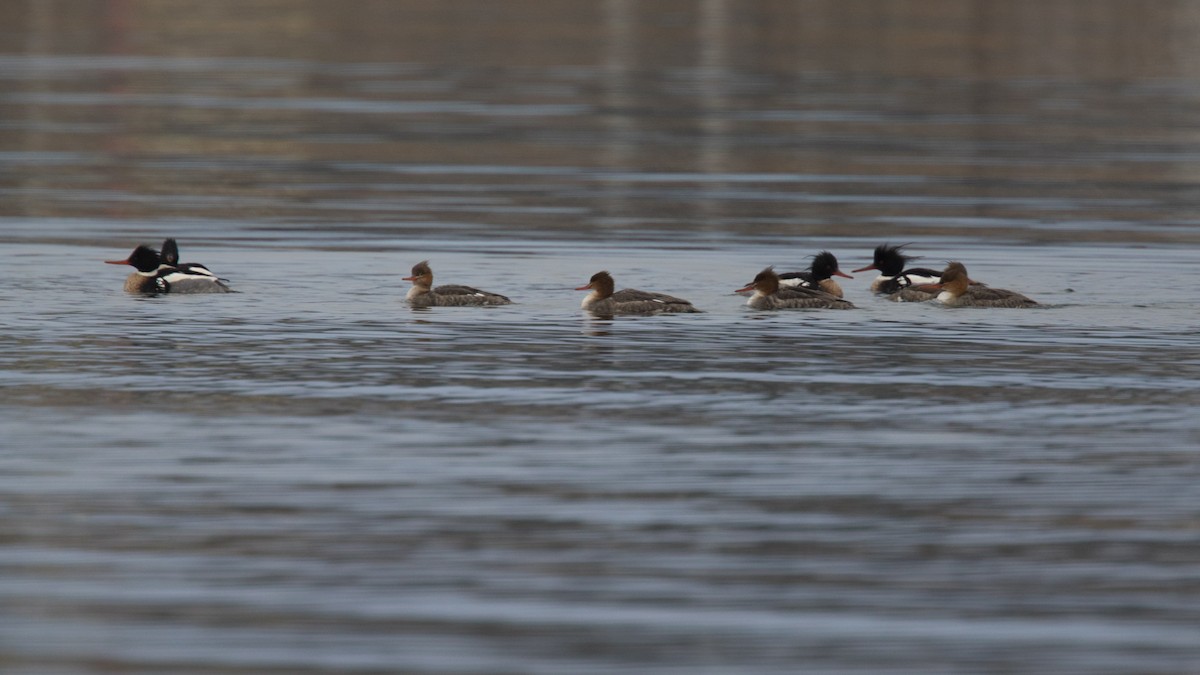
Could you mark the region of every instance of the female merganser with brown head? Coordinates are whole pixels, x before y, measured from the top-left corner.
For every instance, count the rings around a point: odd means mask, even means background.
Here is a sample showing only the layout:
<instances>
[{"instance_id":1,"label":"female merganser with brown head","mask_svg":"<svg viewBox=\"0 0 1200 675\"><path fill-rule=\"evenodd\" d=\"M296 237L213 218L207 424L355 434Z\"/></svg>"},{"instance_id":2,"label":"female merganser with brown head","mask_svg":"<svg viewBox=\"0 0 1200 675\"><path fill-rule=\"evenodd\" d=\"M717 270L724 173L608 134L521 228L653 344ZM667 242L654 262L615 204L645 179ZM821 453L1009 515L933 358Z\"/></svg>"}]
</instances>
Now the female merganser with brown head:
<instances>
[{"instance_id":1,"label":"female merganser with brown head","mask_svg":"<svg viewBox=\"0 0 1200 675\"><path fill-rule=\"evenodd\" d=\"M410 281L414 284L407 294L406 299L413 307L499 305L511 304L511 300L504 296L461 285L444 285L432 288L433 274L427 260L413 266L411 276L403 278L404 281Z\"/></svg>"},{"instance_id":2,"label":"female merganser with brown head","mask_svg":"<svg viewBox=\"0 0 1200 675\"><path fill-rule=\"evenodd\" d=\"M230 291L223 281L202 265L192 263L186 268L177 267L164 261L158 251L146 245L138 245L126 260L116 260L104 261L109 264L129 264L137 270L126 279L124 291L134 293L221 293Z\"/></svg>"},{"instance_id":3,"label":"female merganser with brown head","mask_svg":"<svg viewBox=\"0 0 1200 675\"><path fill-rule=\"evenodd\" d=\"M972 282L964 265L959 262L951 262L942 273L940 282L929 286L940 290L936 300L949 306L991 307L998 308L1016 308L1036 306L1037 302L1017 292L994 288Z\"/></svg>"},{"instance_id":4,"label":"female merganser with brown head","mask_svg":"<svg viewBox=\"0 0 1200 675\"><path fill-rule=\"evenodd\" d=\"M872 282L870 290L878 294L891 294L913 285L937 283L941 277L938 271L926 268L915 268L905 269L905 265L916 258L902 253L906 245L893 246L886 243L874 248L873 263L852 271L856 273L877 269L881 274Z\"/></svg>"},{"instance_id":5,"label":"female merganser with brown head","mask_svg":"<svg viewBox=\"0 0 1200 675\"><path fill-rule=\"evenodd\" d=\"M818 289L799 287L781 288L779 277L771 267L767 267L755 276L754 280L748 285L735 292L753 290L754 294L749 299L746 304L754 309L793 309L810 308L851 309L855 306L850 302Z\"/></svg>"},{"instance_id":6,"label":"female merganser with brown head","mask_svg":"<svg viewBox=\"0 0 1200 675\"><path fill-rule=\"evenodd\" d=\"M794 287L817 288L839 298L844 297L843 288L831 277L836 276L852 279L853 277L841 271L836 257L830 251L822 251L814 257L809 270L805 271L785 273L778 275L782 286L787 287Z\"/></svg>"},{"instance_id":7,"label":"female merganser with brown head","mask_svg":"<svg viewBox=\"0 0 1200 675\"><path fill-rule=\"evenodd\" d=\"M608 271L602 271L593 275L587 284L574 290L591 290L582 302L580 307L598 315L674 313L689 313L700 312L689 301L669 295L632 289L625 289L615 292L615 281Z\"/></svg>"}]
</instances>

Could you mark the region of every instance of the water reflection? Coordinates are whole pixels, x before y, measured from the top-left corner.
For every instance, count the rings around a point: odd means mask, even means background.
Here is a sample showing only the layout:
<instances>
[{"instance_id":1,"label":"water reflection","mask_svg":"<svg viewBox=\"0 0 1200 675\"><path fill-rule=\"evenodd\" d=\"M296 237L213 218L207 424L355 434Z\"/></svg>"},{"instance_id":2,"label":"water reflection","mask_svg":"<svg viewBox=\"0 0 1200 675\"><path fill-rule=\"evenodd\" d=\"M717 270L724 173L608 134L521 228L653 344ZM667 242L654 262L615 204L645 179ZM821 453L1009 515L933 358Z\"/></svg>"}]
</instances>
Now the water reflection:
<instances>
[{"instance_id":1,"label":"water reflection","mask_svg":"<svg viewBox=\"0 0 1200 675\"><path fill-rule=\"evenodd\" d=\"M612 337L615 317L596 315L590 312L584 312L583 318L581 334L596 337Z\"/></svg>"},{"instance_id":2,"label":"water reflection","mask_svg":"<svg viewBox=\"0 0 1200 675\"><path fill-rule=\"evenodd\" d=\"M533 7L491 19L492 40L484 39L475 18L369 2L355 19L329 16L327 3L185 20L135 3L70 3L88 9L75 14L15 5L0 10L39 36L4 59L12 87L3 97L23 161L37 160L18 175L6 171L7 214L87 214L99 202L113 218L187 217L204 207L210 217L239 218L248 208L293 220L310 218L314 207L338 225L385 218L459 226L449 217L541 228L568 225L573 231L676 227L692 232L938 235L936 219L985 223L989 234L1010 237L1068 222L1147 227L1155 241L1191 240L1188 216L1196 204L1184 185L1193 132L1170 98L1195 96L1165 78L1190 76L1184 47L1169 40L1149 45L1143 34L1175 35L1174 22L1194 20L1194 10L1138 13L1119 3L1071 4L1035 49L1007 29L1048 11L1023 4L1000 10L983 3L922 2L900 8L852 8L830 3L703 2L692 8L647 7L614 0L561 15ZM1126 17L1147 29L1114 37L1145 57L1114 66L1102 58L1112 40L1080 27ZM270 52L282 27L326 26L335 42L312 41L305 59ZM472 203L435 174L498 170L481 194L505 197ZM107 47L85 58L55 54L53 41L67 30ZM435 36L445 46L474 35L477 53L496 58L490 71L434 46ZM373 19L395 18L399 39L377 42ZM504 53L493 43L529 34L528 25L539 25L538 37ZM110 47L126 43L161 47L166 57L154 58ZM589 16L597 19L587 39L555 42L548 35L576 35ZM776 185L780 176L810 177L833 185ZM604 181L599 192L581 192L572 176ZM111 27L125 37L101 43L95 25ZM655 173L678 176L678 187L647 183ZM514 185L521 171L546 176L537 185ZM1120 235L1088 226L1089 238L1112 241ZM934 15L944 30L913 28ZM187 26L199 31L186 39L164 42ZM220 31L224 51L203 40ZM78 17L103 17L99 24L77 24ZM436 22L452 15L458 32ZM1122 129L1122 115L1140 122Z\"/></svg>"}]
</instances>

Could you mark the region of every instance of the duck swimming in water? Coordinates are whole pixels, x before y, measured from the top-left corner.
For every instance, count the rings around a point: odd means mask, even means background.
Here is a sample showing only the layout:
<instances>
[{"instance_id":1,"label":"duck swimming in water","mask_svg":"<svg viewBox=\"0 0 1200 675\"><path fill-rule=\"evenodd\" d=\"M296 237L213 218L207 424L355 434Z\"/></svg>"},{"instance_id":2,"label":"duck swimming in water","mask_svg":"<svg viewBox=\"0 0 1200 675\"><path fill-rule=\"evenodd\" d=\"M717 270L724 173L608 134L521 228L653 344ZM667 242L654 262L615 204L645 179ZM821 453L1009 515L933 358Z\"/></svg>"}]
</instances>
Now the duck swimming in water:
<instances>
[{"instance_id":1,"label":"duck swimming in water","mask_svg":"<svg viewBox=\"0 0 1200 675\"><path fill-rule=\"evenodd\" d=\"M574 290L591 290L581 303L582 308L598 315L676 313L689 313L700 312L689 301L665 294L631 289L625 289L614 292L615 281L608 271L602 271L593 275L587 284Z\"/></svg>"},{"instance_id":2,"label":"duck swimming in water","mask_svg":"<svg viewBox=\"0 0 1200 675\"><path fill-rule=\"evenodd\" d=\"M910 286L937 283L941 274L936 270L925 268L905 268L905 264L917 258L902 253L906 245L893 246L886 243L874 248L873 263L864 267L853 270L854 273L876 270L880 271L880 275L871 283L870 290L878 294L890 295Z\"/></svg>"},{"instance_id":3,"label":"duck swimming in water","mask_svg":"<svg viewBox=\"0 0 1200 675\"><path fill-rule=\"evenodd\" d=\"M838 298L844 297L843 289L832 277L836 276L850 279L854 278L841 271L836 257L830 251L822 251L814 257L809 270L779 274L780 284L784 287L800 287L820 289Z\"/></svg>"},{"instance_id":4,"label":"duck swimming in water","mask_svg":"<svg viewBox=\"0 0 1200 675\"><path fill-rule=\"evenodd\" d=\"M1037 306L1037 302L1015 291L995 288L972 282L964 265L959 262L950 262L941 275L940 282L929 286L940 291L936 297L937 301L949 306L966 307L1018 308Z\"/></svg>"},{"instance_id":5,"label":"duck swimming in water","mask_svg":"<svg viewBox=\"0 0 1200 675\"><path fill-rule=\"evenodd\" d=\"M800 287L781 287L779 275L771 267L767 267L755 276L754 280L748 285L735 292L754 290L754 294L749 299L746 304L752 308L765 310L818 308L835 309L851 309L855 306L850 302L819 289Z\"/></svg>"},{"instance_id":6,"label":"duck swimming in water","mask_svg":"<svg viewBox=\"0 0 1200 675\"><path fill-rule=\"evenodd\" d=\"M422 261L413 266L410 277L403 277L403 281L411 281L413 285L406 295L406 299L413 307L502 305L511 304L511 300L505 296L462 285L443 285L433 288L433 273L427 261Z\"/></svg>"},{"instance_id":7,"label":"duck swimming in water","mask_svg":"<svg viewBox=\"0 0 1200 675\"><path fill-rule=\"evenodd\" d=\"M193 274L206 275L216 277L205 265L198 263L179 263L180 259L177 242L172 238L167 238L163 243L160 255L161 262L174 267L182 271Z\"/></svg>"},{"instance_id":8,"label":"duck swimming in water","mask_svg":"<svg viewBox=\"0 0 1200 675\"><path fill-rule=\"evenodd\" d=\"M166 262L158 251L146 245L138 245L126 259L104 261L109 264L126 264L134 267L135 271L125 280L124 291L132 293L218 293L231 292L224 282L203 265L192 263L182 267ZM177 249L173 250L176 261L178 256ZM167 240L173 248L175 240Z\"/></svg>"}]
</instances>

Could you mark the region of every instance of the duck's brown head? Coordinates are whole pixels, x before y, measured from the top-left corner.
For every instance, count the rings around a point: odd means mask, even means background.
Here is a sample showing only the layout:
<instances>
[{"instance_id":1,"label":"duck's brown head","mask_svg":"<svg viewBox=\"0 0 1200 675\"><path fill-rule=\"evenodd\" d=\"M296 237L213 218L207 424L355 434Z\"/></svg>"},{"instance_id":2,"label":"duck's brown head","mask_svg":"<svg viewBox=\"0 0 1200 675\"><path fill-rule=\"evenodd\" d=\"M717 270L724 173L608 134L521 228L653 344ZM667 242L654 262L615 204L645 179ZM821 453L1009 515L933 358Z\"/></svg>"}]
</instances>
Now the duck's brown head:
<instances>
[{"instance_id":1,"label":"duck's brown head","mask_svg":"<svg viewBox=\"0 0 1200 675\"><path fill-rule=\"evenodd\" d=\"M433 274L427 260L420 262L413 266L411 276L402 278L405 281L411 281L414 285L425 286L432 286Z\"/></svg>"},{"instance_id":2,"label":"duck's brown head","mask_svg":"<svg viewBox=\"0 0 1200 675\"><path fill-rule=\"evenodd\" d=\"M779 278L773 267L769 266L757 274L751 283L734 292L743 292L753 290L763 295L769 295L778 291L780 286Z\"/></svg>"},{"instance_id":3,"label":"duck's brown head","mask_svg":"<svg viewBox=\"0 0 1200 675\"><path fill-rule=\"evenodd\" d=\"M608 271L602 271L593 275L586 285L577 288L574 290L590 290L598 297L602 299L612 295L615 288L615 281Z\"/></svg>"},{"instance_id":4,"label":"duck's brown head","mask_svg":"<svg viewBox=\"0 0 1200 675\"><path fill-rule=\"evenodd\" d=\"M949 263L942 273L939 283L932 286L948 292L955 296L959 296L966 292L968 287L972 282L969 277L965 266L960 262L954 261Z\"/></svg>"}]
</instances>

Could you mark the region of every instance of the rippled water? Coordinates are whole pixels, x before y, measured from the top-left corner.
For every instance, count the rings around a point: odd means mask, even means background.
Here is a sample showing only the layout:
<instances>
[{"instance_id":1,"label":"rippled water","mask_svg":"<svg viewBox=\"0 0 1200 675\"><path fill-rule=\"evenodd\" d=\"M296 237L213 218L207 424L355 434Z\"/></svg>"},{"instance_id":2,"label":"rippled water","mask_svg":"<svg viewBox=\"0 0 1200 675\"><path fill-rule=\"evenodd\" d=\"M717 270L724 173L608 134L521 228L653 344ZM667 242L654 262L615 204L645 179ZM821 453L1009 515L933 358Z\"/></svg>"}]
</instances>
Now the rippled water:
<instances>
[{"instance_id":1,"label":"rippled water","mask_svg":"<svg viewBox=\"0 0 1200 675\"><path fill-rule=\"evenodd\" d=\"M1193 185L1198 91L1180 64L1155 52L1172 17L1138 15L1147 67L1133 73L1088 49L1095 25L1126 21L1118 2L1058 19L1043 48L1066 70L1040 71L1000 23L975 38L1011 72L930 56L929 44L953 44L968 16L936 25L860 21L866 17L819 2L818 15L838 29L819 36L811 61L775 61L792 37L766 29L794 17L790 4L702 2L692 9L570 3L570 16L517 2L524 15L423 13L407 5L364 3L363 14L330 24L336 52L288 53L278 33L340 16L334 2L264 14L256 2L231 24L218 11L185 22L120 3L78 3L104 22L78 26L69 12L0 9L29 35L0 39L0 670L5 673L935 672L1200 673L1200 342L1194 289L1200 195ZM889 303L868 294L870 273L842 283L858 310L758 313L732 292L767 264L795 270L822 248L857 268L882 241L904 242L932 267L966 261L974 278L1017 290L1045 304L1034 310L976 310ZM178 237L184 259L205 262L240 292L235 295L135 297L120 292L125 270L101 265L140 244ZM625 286L672 293L692 300L704 314L600 319L583 314L573 288L607 268ZM466 283L512 296L516 305L490 308L408 309L400 276L427 257L441 283ZM866 66L842 58L877 40L887 46ZM401 44L377 34L402 5ZM475 50L437 50L438 39L477 41ZM918 19L946 3L905 3ZM56 46L68 34L85 53Z\"/></svg>"}]
</instances>

